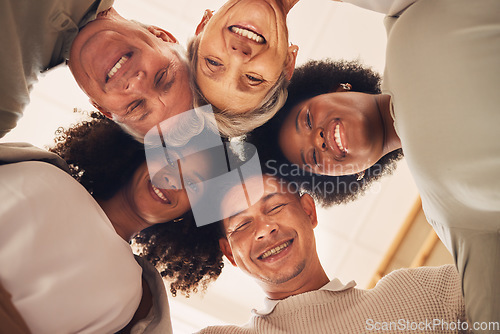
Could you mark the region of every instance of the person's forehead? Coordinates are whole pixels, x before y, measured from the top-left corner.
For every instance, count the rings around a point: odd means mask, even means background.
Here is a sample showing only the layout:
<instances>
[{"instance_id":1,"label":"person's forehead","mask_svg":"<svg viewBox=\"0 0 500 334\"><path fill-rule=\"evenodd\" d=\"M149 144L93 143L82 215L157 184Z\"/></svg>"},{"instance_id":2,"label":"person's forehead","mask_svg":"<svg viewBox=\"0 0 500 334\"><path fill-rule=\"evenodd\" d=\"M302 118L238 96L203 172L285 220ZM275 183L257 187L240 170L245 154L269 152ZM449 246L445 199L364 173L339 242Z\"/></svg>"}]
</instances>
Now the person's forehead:
<instances>
[{"instance_id":1,"label":"person's forehead","mask_svg":"<svg viewBox=\"0 0 500 334\"><path fill-rule=\"evenodd\" d=\"M273 196L295 196L290 191L287 183L275 177L267 175L249 177L242 185L236 185L229 189L222 201L222 208L225 218L229 218L234 215L247 209L257 207L261 205ZM251 203L251 198L255 198L255 193L262 193L258 201Z\"/></svg>"}]
</instances>

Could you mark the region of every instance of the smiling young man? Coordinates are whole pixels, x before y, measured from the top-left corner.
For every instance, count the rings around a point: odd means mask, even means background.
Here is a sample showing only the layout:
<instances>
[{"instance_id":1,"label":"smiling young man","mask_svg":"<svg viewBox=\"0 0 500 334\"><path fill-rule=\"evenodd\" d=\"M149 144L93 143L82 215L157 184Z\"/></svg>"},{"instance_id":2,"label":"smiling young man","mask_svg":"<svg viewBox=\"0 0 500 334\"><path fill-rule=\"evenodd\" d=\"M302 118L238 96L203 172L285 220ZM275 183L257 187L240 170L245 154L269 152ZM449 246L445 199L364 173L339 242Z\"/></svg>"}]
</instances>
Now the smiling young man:
<instances>
[{"instance_id":1,"label":"smiling young man","mask_svg":"<svg viewBox=\"0 0 500 334\"><path fill-rule=\"evenodd\" d=\"M316 250L314 229L318 223L313 199L307 193L301 196L294 191L293 185L272 176L264 175L263 182L261 177L249 177L245 184L246 192L251 194L263 185L264 193L258 202L249 208L246 204L248 197L235 187L228 191L221 205L222 212L226 217L221 224L225 235L220 240L220 248L231 263L255 279L267 295L265 310L254 310L249 322L243 326L214 326L203 329L200 333L358 333L384 328L384 333L399 333L417 325L422 332L457 333L457 329L449 330L433 323L433 319L439 319L440 323L464 324L464 306L460 288L460 279L454 267L450 266L398 270L383 278L376 287L370 290L356 289L354 280L344 285L337 279L329 280L321 264Z\"/></svg>"},{"instance_id":2,"label":"smiling young man","mask_svg":"<svg viewBox=\"0 0 500 334\"><path fill-rule=\"evenodd\" d=\"M0 53L1 64L0 69L0 138L14 128L29 100L29 94L40 73L68 60L72 72L77 82L98 109L138 136L145 134L150 128L168 117L191 109L191 93L188 77L188 69L182 51L178 51L177 40L167 31L153 26L147 27L123 18L111 7L114 0L56 1L27 1L2 0L0 14L1 24L0 35L5 46Z\"/></svg>"}]
</instances>

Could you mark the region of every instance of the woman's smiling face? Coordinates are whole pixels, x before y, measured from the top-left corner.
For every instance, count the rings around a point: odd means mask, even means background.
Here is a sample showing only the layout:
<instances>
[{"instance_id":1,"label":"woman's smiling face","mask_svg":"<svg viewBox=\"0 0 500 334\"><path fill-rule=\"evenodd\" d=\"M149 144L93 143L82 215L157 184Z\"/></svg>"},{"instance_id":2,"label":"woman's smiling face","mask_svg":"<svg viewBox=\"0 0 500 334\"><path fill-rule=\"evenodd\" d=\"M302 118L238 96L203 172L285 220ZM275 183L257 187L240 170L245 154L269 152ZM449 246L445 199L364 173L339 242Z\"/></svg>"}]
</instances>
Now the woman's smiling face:
<instances>
[{"instance_id":1,"label":"woman's smiling face","mask_svg":"<svg viewBox=\"0 0 500 334\"><path fill-rule=\"evenodd\" d=\"M296 46L288 46L288 33L286 25L286 16L275 1L265 0L241 0L227 2L213 17L209 15L204 17L199 34L200 41L197 56L196 81L207 100L216 107L223 110L228 109L238 113L245 112L254 108L261 102L279 78L285 67L290 68L293 74Z\"/></svg>"},{"instance_id":2,"label":"woman's smiling face","mask_svg":"<svg viewBox=\"0 0 500 334\"><path fill-rule=\"evenodd\" d=\"M188 147L180 152L170 152L173 163L164 167L156 173L152 179L146 161L135 171L132 178L122 190L135 213L143 220L150 224L162 223L179 217L187 212L201 198L205 191L204 182L213 177L215 161L208 151L195 152L192 147Z\"/></svg>"},{"instance_id":3,"label":"woman's smiling face","mask_svg":"<svg viewBox=\"0 0 500 334\"><path fill-rule=\"evenodd\" d=\"M186 190L181 187L175 187L173 186L168 189L162 189L153 185L150 178L146 163L143 163L135 172L131 180L123 189L130 205L139 218L150 224L154 224L166 222L176 218L187 212L190 208L190 204ZM169 175L166 170L163 175Z\"/></svg>"},{"instance_id":4,"label":"woman's smiling face","mask_svg":"<svg viewBox=\"0 0 500 334\"><path fill-rule=\"evenodd\" d=\"M279 137L279 145L284 155L290 162L298 165L302 168L317 174L336 176L353 174L365 170L377 162L383 155L383 151L385 135L384 127L376 95L353 92L339 92L315 96L296 105L286 118L280 130Z\"/></svg>"}]
</instances>

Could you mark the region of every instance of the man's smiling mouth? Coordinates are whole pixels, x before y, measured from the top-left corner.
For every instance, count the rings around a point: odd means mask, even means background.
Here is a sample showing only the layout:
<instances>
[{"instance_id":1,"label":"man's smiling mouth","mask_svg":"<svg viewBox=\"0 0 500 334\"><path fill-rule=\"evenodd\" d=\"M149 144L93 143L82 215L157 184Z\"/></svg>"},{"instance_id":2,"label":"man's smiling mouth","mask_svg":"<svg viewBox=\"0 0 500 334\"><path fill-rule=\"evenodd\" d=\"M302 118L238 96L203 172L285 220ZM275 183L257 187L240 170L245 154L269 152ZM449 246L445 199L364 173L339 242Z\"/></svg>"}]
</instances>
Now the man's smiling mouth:
<instances>
[{"instance_id":1,"label":"man's smiling mouth","mask_svg":"<svg viewBox=\"0 0 500 334\"><path fill-rule=\"evenodd\" d=\"M267 251L258 257L258 258L262 260L267 258L273 255L275 255L280 253L289 246L291 245L292 241L293 240L289 240L284 243L273 248Z\"/></svg>"},{"instance_id":2,"label":"man's smiling mouth","mask_svg":"<svg viewBox=\"0 0 500 334\"><path fill-rule=\"evenodd\" d=\"M106 82L114 76L117 72L129 59L131 55L130 52L129 54L123 55L108 72L106 78Z\"/></svg>"}]
</instances>

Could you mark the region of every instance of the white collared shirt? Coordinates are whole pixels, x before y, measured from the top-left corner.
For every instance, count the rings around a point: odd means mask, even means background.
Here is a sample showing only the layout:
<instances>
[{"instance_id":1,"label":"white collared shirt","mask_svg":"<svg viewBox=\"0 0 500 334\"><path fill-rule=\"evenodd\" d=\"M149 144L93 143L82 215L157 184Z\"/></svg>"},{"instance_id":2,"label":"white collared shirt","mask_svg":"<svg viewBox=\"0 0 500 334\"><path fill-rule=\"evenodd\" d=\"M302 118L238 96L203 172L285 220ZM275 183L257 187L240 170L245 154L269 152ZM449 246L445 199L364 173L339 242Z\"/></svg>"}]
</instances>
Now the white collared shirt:
<instances>
[{"instance_id":1,"label":"white collared shirt","mask_svg":"<svg viewBox=\"0 0 500 334\"><path fill-rule=\"evenodd\" d=\"M329 282L318 290L325 290L334 292L338 292L347 290L353 288L358 284L353 280L344 285L338 278L335 278ZM284 299L274 299L265 298L264 303L264 307L260 310L252 309L252 314L258 316L262 316L269 315L274 309L278 303Z\"/></svg>"}]
</instances>

